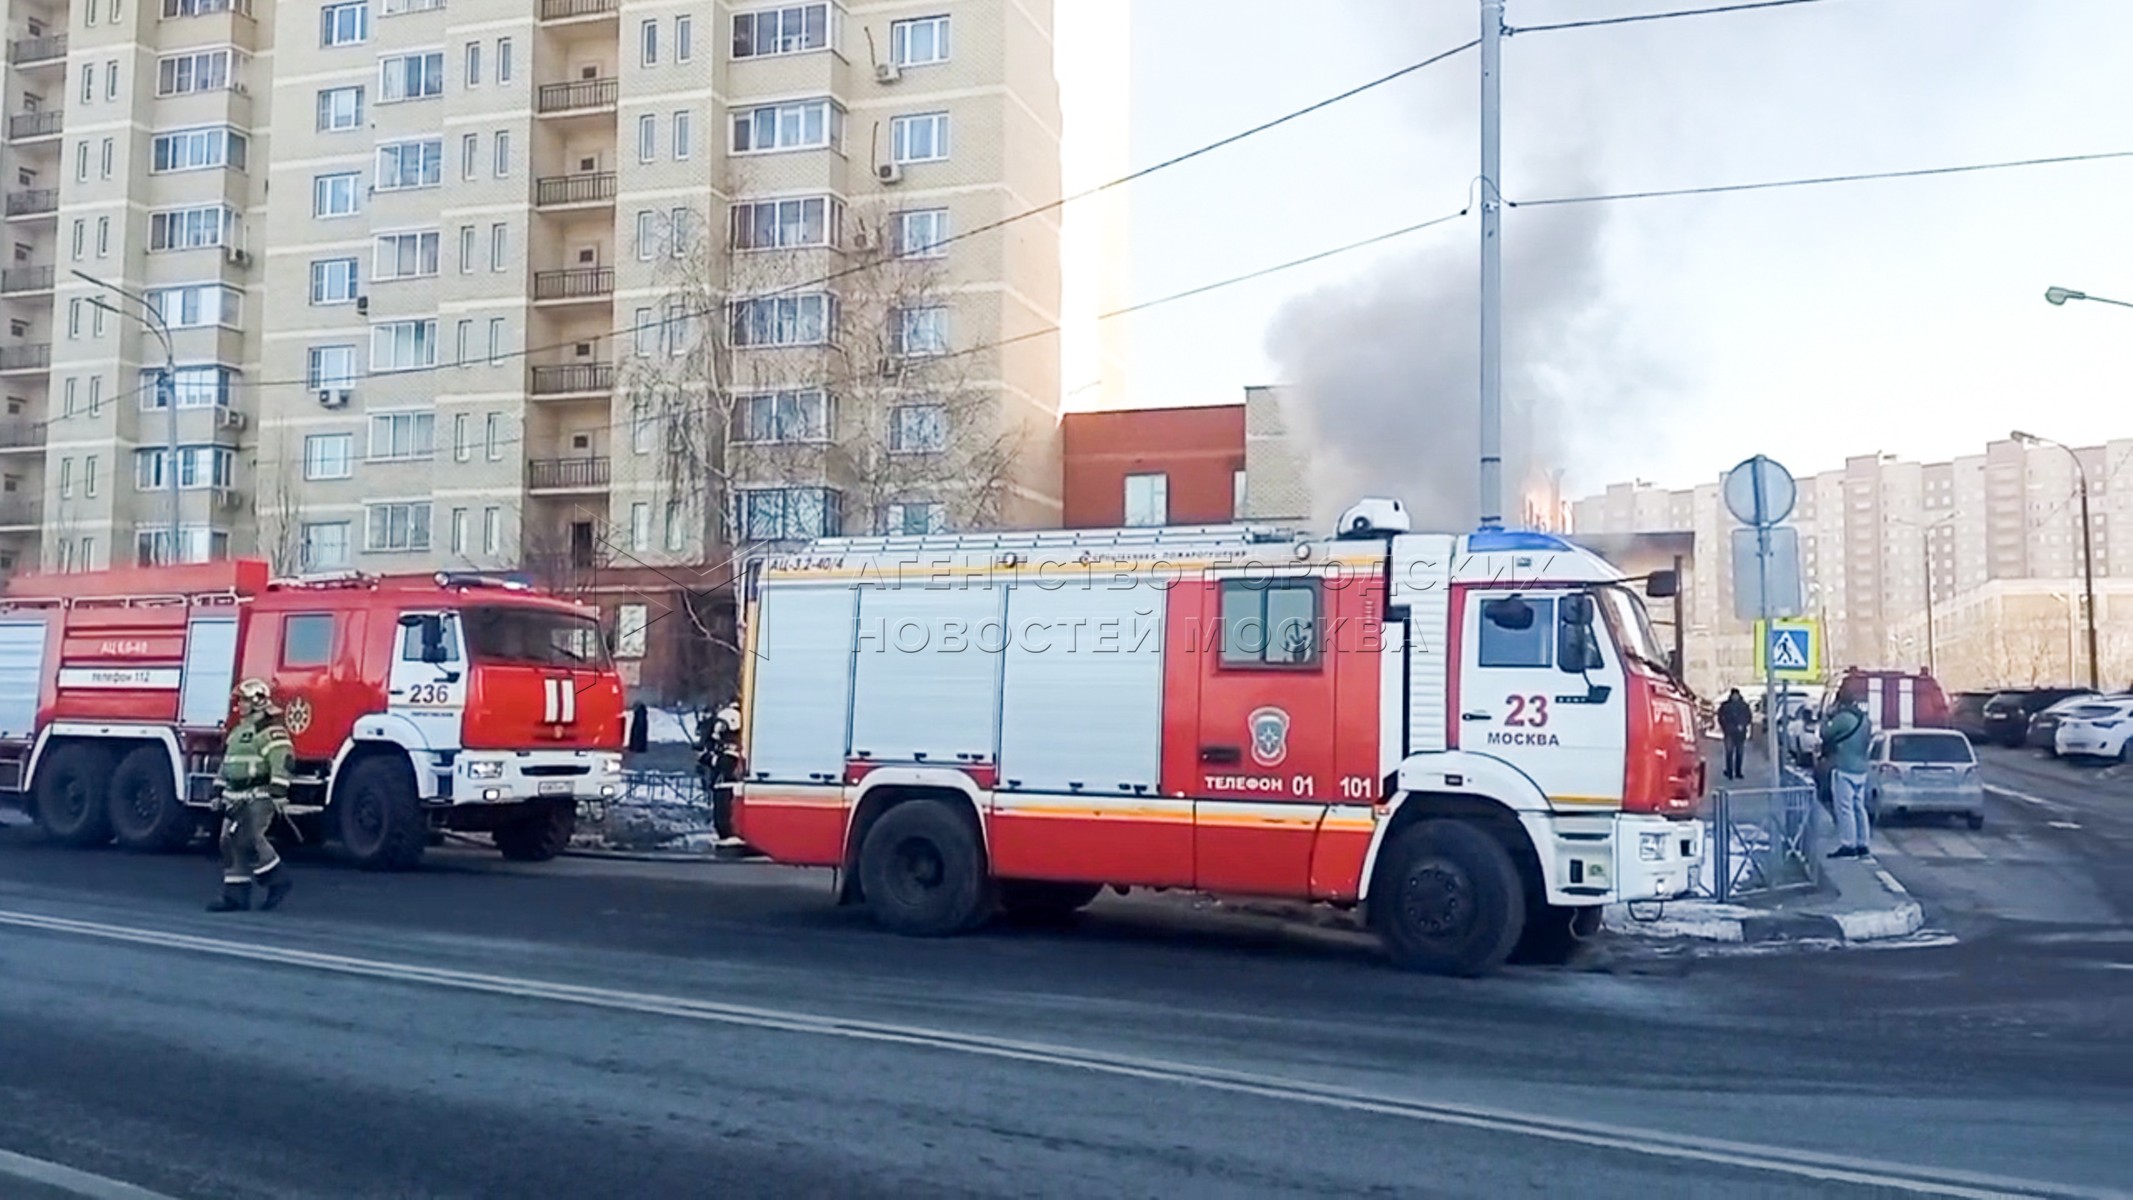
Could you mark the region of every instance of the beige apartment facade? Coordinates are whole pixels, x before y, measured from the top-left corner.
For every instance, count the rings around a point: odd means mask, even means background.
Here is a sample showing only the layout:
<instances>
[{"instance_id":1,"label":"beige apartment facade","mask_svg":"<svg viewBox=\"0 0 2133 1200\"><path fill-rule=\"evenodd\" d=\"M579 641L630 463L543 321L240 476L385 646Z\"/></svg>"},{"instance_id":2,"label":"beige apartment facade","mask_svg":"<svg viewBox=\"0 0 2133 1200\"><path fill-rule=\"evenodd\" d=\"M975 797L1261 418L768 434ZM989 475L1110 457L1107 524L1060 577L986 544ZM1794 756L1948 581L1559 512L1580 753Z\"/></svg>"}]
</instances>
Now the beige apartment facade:
<instances>
[{"instance_id":1,"label":"beige apartment facade","mask_svg":"<svg viewBox=\"0 0 2133 1200\"><path fill-rule=\"evenodd\" d=\"M1060 119L1048 0L751 4L619 0L356 0L299 6L207 0L8 0L6 334L0 345L0 568L72 569L169 557L168 418L151 374L164 355L154 332L88 301L126 302L71 273L75 269L151 300L173 329L181 559L257 550L289 570L525 569L574 587L718 586L731 544L984 523L1057 523L1060 264L1056 213L1001 223L1060 195Z\"/></svg>"},{"instance_id":2,"label":"beige apartment facade","mask_svg":"<svg viewBox=\"0 0 2133 1200\"><path fill-rule=\"evenodd\" d=\"M2133 575L2133 440L2117 438L2105 444L2065 449L2001 440L1954 460L1926 464L1886 455L1854 456L1839 469L1799 478L1799 502L1790 522L1800 531L1808 610L1826 629L1825 661L1833 666L1939 667L1957 643L1939 635L1939 612L1964 612L1973 624L2003 610L1988 585L2018 581L2062 581L2081 577L2083 546L2078 493L2083 472L2089 481L2091 538L2098 580ZM1688 582L1686 651L1691 681L1706 690L1753 679L1753 641L1747 624L1734 619L1729 540L1735 527L1715 481L1689 489L1666 489L1640 482L1615 485L1572 506L1573 529L1593 533L1685 531L1695 536L1697 568ZM2012 658L1980 652L1977 664L1948 663L1974 687L2029 681L2026 667L1998 679L1991 664ZM1925 637L1928 607L1935 609L1935 638ZM2042 652L2022 660L2042 664L2058 661Z\"/></svg>"}]
</instances>

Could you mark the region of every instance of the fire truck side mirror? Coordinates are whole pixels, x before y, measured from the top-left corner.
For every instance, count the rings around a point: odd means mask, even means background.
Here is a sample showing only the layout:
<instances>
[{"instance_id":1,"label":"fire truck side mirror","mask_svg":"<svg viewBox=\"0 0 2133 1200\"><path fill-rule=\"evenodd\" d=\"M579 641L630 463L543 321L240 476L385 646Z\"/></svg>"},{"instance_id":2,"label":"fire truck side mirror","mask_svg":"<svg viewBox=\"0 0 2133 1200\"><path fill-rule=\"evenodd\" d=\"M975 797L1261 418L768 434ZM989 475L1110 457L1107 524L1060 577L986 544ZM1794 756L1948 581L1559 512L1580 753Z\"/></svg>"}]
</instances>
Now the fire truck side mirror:
<instances>
[{"instance_id":1,"label":"fire truck side mirror","mask_svg":"<svg viewBox=\"0 0 2133 1200\"><path fill-rule=\"evenodd\" d=\"M1671 598L1679 592L1679 577L1676 571L1668 569L1653 572L1646 580L1645 591L1649 598L1660 599Z\"/></svg>"},{"instance_id":2,"label":"fire truck side mirror","mask_svg":"<svg viewBox=\"0 0 2133 1200\"><path fill-rule=\"evenodd\" d=\"M1590 597L1582 593L1561 597L1559 611L1563 622L1569 625L1579 627L1590 627L1594 619L1593 605Z\"/></svg>"},{"instance_id":3,"label":"fire truck side mirror","mask_svg":"<svg viewBox=\"0 0 2133 1200\"><path fill-rule=\"evenodd\" d=\"M401 615L398 623L404 628L420 628L420 639L421 661L431 664L440 664L452 660L445 640L443 619L435 613L407 613Z\"/></svg>"}]
</instances>

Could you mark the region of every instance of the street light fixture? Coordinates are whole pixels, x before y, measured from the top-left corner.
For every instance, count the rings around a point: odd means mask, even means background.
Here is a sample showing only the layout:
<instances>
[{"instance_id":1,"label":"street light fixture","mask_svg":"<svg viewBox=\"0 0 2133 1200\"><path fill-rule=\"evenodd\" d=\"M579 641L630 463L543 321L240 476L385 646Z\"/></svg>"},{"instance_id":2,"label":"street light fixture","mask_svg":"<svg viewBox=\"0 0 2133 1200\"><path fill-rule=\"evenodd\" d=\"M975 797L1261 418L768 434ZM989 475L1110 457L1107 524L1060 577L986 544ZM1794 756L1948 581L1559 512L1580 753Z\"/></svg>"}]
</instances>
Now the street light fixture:
<instances>
[{"instance_id":1,"label":"street light fixture","mask_svg":"<svg viewBox=\"0 0 2133 1200\"><path fill-rule=\"evenodd\" d=\"M168 327L159 308L145 296L110 283L75 268L71 274L85 281L112 292L139 306L140 313L122 311L98 297L91 297L88 303L100 309L138 322L158 339L164 352L164 366L156 385L159 402L164 406L168 422L165 470L170 506L167 548L162 560L168 564L180 563L181 507L177 405L175 391L175 357Z\"/></svg>"},{"instance_id":2,"label":"street light fixture","mask_svg":"<svg viewBox=\"0 0 2133 1200\"><path fill-rule=\"evenodd\" d=\"M2089 301L2123 307L2133 308L2133 302L2122 301L2098 296L2093 296L2077 290L2054 286L2046 289L2045 298L2053 306L2062 306L2069 301Z\"/></svg>"},{"instance_id":3,"label":"street light fixture","mask_svg":"<svg viewBox=\"0 0 2133 1200\"><path fill-rule=\"evenodd\" d=\"M2082 536L2086 617L2086 637L2090 688L2100 690L2100 676L2095 599L2093 585L2093 528L2090 512L2090 486L2086 467L2078 453L2062 442L2016 430L2009 434L2013 440L2026 446L2052 446L2064 451L2073 462L2077 471Z\"/></svg>"}]
</instances>

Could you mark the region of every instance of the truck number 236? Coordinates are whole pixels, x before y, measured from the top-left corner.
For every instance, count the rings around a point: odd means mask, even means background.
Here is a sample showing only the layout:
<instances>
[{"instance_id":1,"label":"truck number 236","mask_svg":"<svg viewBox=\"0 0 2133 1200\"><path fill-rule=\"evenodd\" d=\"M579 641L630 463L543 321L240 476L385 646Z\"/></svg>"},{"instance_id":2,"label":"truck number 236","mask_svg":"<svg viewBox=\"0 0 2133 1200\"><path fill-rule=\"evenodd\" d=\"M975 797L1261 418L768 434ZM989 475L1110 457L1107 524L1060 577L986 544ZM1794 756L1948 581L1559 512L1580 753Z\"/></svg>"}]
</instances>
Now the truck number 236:
<instances>
[{"instance_id":1,"label":"truck number 236","mask_svg":"<svg viewBox=\"0 0 2133 1200\"><path fill-rule=\"evenodd\" d=\"M1549 717L1547 696L1533 695L1528 696L1512 695L1505 700L1510 709L1503 722L1506 727L1540 728L1547 725Z\"/></svg>"},{"instance_id":2,"label":"truck number 236","mask_svg":"<svg viewBox=\"0 0 2133 1200\"><path fill-rule=\"evenodd\" d=\"M451 697L448 685L443 683L410 685L407 694L407 702L412 705L434 705L448 703Z\"/></svg>"}]
</instances>

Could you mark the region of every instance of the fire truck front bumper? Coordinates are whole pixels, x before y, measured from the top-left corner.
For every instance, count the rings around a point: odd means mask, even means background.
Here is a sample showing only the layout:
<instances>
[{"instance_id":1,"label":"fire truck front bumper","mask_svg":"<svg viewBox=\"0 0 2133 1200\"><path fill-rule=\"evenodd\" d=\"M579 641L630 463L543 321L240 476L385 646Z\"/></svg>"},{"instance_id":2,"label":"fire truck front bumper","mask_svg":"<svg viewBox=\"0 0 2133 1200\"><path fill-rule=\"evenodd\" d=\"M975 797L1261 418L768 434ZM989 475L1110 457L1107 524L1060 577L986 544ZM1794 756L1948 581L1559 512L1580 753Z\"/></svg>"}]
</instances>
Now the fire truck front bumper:
<instances>
[{"instance_id":1,"label":"fire truck front bumper","mask_svg":"<svg viewBox=\"0 0 2133 1200\"><path fill-rule=\"evenodd\" d=\"M610 751L546 751L500 752L465 751L456 755L450 767L449 786L438 799L457 805L512 804L541 799L574 799L580 801L612 799L623 794L621 755Z\"/></svg>"},{"instance_id":2,"label":"fire truck front bumper","mask_svg":"<svg viewBox=\"0 0 2133 1200\"><path fill-rule=\"evenodd\" d=\"M1646 815L1622 814L1615 818L1616 895L1612 898L1618 902L1672 899L1686 894L1693 886L1704 855L1705 833L1703 823L1695 820L1671 820Z\"/></svg>"}]
</instances>

